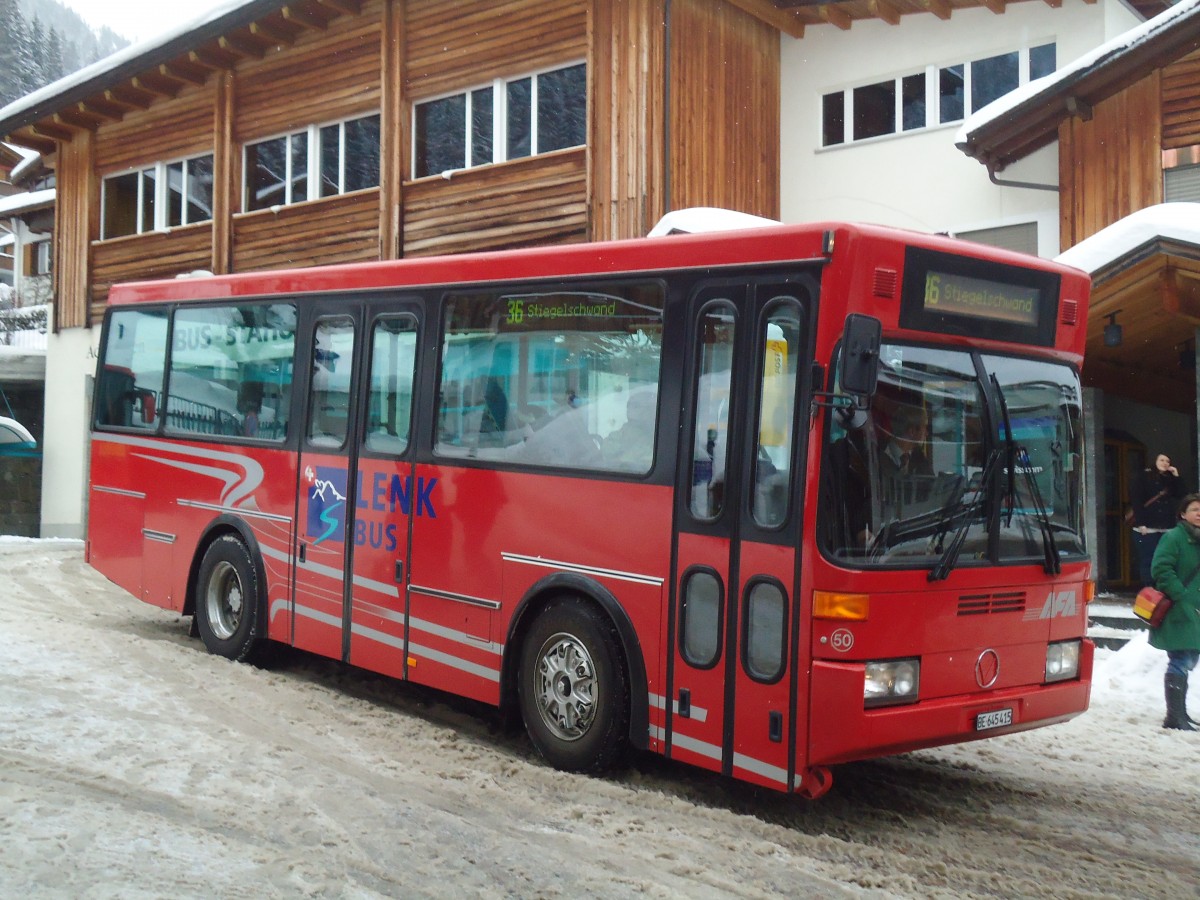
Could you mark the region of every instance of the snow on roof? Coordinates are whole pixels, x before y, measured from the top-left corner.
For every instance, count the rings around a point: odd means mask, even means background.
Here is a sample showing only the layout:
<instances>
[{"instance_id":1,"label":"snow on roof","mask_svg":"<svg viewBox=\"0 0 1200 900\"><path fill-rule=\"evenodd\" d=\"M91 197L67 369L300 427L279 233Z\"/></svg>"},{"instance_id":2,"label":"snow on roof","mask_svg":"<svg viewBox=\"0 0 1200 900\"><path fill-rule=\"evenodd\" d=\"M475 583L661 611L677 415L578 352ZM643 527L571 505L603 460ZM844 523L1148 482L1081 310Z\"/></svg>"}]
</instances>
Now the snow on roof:
<instances>
[{"instance_id":1,"label":"snow on roof","mask_svg":"<svg viewBox=\"0 0 1200 900\"><path fill-rule=\"evenodd\" d=\"M1063 83L1074 79L1135 49L1163 31L1176 25L1180 20L1200 12L1200 0L1182 0L1173 7L1085 54L1051 74L1035 80L1004 95L967 118L955 135L955 145L966 145L972 135L995 120Z\"/></svg>"},{"instance_id":2,"label":"snow on roof","mask_svg":"<svg viewBox=\"0 0 1200 900\"><path fill-rule=\"evenodd\" d=\"M56 191L53 187L37 191L18 194L0 198L0 216L14 216L53 205L56 197Z\"/></svg>"},{"instance_id":3,"label":"snow on roof","mask_svg":"<svg viewBox=\"0 0 1200 900\"><path fill-rule=\"evenodd\" d=\"M682 233L701 233L723 231L778 225L778 221L736 211L710 207L697 207L667 212L647 234L651 237Z\"/></svg>"},{"instance_id":4,"label":"snow on roof","mask_svg":"<svg viewBox=\"0 0 1200 900\"><path fill-rule=\"evenodd\" d=\"M23 157L22 161L15 166L12 170L10 176L13 183L18 183L27 174L42 163L42 154L21 147L20 151Z\"/></svg>"},{"instance_id":5,"label":"snow on roof","mask_svg":"<svg viewBox=\"0 0 1200 900\"><path fill-rule=\"evenodd\" d=\"M1167 203L1144 208L1099 231L1058 256L1056 261L1093 274L1150 242L1160 238L1164 238L1200 247L1200 203Z\"/></svg>"},{"instance_id":6,"label":"snow on roof","mask_svg":"<svg viewBox=\"0 0 1200 900\"><path fill-rule=\"evenodd\" d=\"M260 0L226 0L205 13L178 26L146 40L132 45L12 102L0 110L0 123L27 112L93 80L98 79L175 41L246 6L258 4Z\"/></svg>"}]
</instances>

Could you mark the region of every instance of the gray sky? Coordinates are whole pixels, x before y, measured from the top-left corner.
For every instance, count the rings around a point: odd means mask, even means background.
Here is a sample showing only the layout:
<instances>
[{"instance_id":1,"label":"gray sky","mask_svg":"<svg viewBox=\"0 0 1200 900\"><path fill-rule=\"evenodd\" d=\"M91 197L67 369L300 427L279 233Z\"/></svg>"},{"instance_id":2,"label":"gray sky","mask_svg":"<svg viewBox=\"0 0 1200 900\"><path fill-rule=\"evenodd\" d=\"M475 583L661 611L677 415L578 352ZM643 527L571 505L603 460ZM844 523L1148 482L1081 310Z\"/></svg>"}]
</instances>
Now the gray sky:
<instances>
[{"instance_id":1,"label":"gray sky","mask_svg":"<svg viewBox=\"0 0 1200 900\"><path fill-rule=\"evenodd\" d=\"M65 5L75 10L93 27L107 26L115 32L135 42L148 39L202 15L215 7L228 5L229 0L118 0L64 0Z\"/></svg>"}]
</instances>

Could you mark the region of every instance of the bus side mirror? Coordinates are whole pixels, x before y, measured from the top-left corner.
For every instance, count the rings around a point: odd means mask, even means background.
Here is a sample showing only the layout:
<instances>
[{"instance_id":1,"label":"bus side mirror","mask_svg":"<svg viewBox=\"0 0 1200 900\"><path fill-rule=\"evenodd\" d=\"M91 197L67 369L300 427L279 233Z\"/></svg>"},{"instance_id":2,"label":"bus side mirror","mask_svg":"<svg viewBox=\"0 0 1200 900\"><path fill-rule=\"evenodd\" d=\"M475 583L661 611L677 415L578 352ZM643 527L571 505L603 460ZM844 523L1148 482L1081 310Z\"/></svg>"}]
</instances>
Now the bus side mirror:
<instances>
[{"instance_id":1,"label":"bus side mirror","mask_svg":"<svg viewBox=\"0 0 1200 900\"><path fill-rule=\"evenodd\" d=\"M841 369L839 383L842 391L864 398L872 397L876 390L878 375L878 364L882 327L878 318L856 313L847 315L842 340Z\"/></svg>"}]
</instances>

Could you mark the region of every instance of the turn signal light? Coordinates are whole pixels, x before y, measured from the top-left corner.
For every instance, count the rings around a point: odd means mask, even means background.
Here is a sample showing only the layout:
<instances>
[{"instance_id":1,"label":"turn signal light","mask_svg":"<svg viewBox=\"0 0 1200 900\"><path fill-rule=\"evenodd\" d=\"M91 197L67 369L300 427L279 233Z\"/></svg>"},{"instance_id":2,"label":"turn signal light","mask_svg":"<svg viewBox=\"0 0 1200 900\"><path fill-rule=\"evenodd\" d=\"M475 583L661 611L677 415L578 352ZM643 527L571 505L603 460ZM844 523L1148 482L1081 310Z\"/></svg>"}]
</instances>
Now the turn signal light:
<instances>
[{"instance_id":1,"label":"turn signal light","mask_svg":"<svg viewBox=\"0 0 1200 900\"><path fill-rule=\"evenodd\" d=\"M1096 585L1095 581L1091 580L1086 580L1083 584L1083 601L1085 605L1089 604L1094 601L1095 597Z\"/></svg>"},{"instance_id":2,"label":"turn signal light","mask_svg":"<svg viewBox=\"0 0 1200 900\"><path fill-rule=\"evenodd\" d=\"M869 595L863 594L821 591L814 591L813 614L817 618L859 621L866 621L868 617Z\"/></svg>"}]
</instances>

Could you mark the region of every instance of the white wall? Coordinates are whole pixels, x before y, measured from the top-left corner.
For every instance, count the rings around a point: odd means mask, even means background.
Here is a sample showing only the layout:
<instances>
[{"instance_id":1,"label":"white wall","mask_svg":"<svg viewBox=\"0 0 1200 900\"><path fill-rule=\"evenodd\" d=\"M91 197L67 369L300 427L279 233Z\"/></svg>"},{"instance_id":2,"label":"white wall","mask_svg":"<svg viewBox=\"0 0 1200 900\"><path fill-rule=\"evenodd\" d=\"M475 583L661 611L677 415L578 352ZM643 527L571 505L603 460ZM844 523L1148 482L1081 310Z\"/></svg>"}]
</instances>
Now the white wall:
<instances>
[{"instance_id":1,"label":"white wall","mask_svg":"<svg viewBox=\"0 0 1200 900\"><path fill-rule=\"evenodd\" d=\"M95 373L96 352L99 342L99 329L74 328L49 335L46 360L45 411L42 482L41 537L83 538L87 467L91 380Z\"/></svg>"},{"instance_id":2,"label":"white wall","mask_svg":"<svg viewBox=\"0 0 1200 900\"><path fill-rule=\"evenodd\" d=\"M856 22L848 32L826 25L807 28L804 39L782 39L781 218L790 222L832 219L870 222L927 231L959 231L1038 221L1040 255L1058 255L1058 193L992 185L984 166L961 153L953 144L959 123L830 148L821 148L821 97L827 93L921 71L927 65L952 65L1053 41L1057 46L1057 66L1062 66L1140 21L1117 0L1088 4L1080 0L1064 0L1061 9L1034 1L1009 4L1002 16L981 7L955 11L948 21L927 13L904 16L896 27L879 20ZM999 175L1005 179L1057 184L1056 143Z\"/></svg>"}]
</instances>

